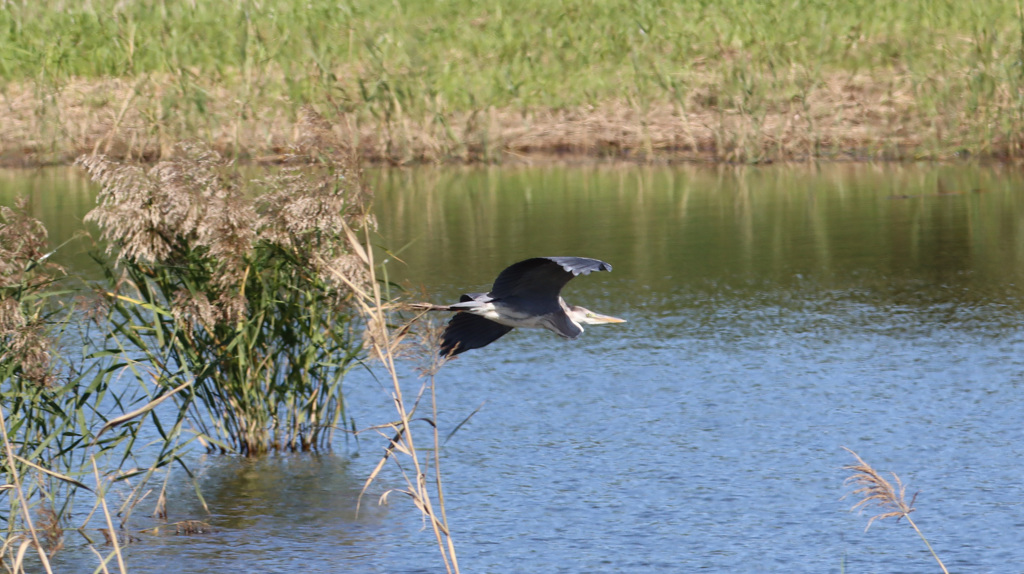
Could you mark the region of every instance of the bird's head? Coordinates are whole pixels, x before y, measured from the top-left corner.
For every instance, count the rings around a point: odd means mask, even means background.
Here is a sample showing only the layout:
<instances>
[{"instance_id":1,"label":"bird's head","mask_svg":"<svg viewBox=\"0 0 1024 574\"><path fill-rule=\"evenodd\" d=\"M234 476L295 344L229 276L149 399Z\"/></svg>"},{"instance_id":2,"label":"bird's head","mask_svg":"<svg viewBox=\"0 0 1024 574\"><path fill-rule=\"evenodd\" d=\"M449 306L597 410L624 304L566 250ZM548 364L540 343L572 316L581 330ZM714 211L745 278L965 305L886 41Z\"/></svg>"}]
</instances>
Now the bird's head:
<instances>
[{"instance_id":1,"label":"bird's head","mask_svg":"<svg viewBox=\"0 0 1024 574\"><path fill-rule=\"evenodd\" d=\"M626 322L625 319L618 318L597 313L580 306L569 306L568 314L572 320L579 324L597 324L620 323Z\"/></svg>"}]
</instances>

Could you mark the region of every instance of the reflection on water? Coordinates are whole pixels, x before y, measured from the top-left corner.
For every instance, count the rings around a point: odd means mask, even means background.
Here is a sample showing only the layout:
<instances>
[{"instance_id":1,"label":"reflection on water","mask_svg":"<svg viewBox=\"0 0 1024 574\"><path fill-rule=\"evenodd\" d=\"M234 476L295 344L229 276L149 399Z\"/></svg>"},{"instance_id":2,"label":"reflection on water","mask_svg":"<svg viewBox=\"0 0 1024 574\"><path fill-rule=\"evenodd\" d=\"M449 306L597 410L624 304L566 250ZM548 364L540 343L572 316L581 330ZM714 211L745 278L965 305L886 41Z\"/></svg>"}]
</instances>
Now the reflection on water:
<instances>
[{"instance_id":1,"label":"reflection on water","mask_svg":"<svg viewBox=\"0 0 1024 574\"><path fill-rule=\"evenodd\" d=\"M72 266L79 270L94 273L87 253L92 243L84 238L76 239L76 234L80 234L85 227L82 220L85 215L94 205L97 190L79 170L71 168L54 168L37 170L0 170L0 205L13 206L18 197L28 200L27 210L29 214L39 220L46 226L51 245L55 247L66 243L54 257L59 264Z\"/></svg>"},{"instance_id":2,"label":"reflection on water","mask_svg":"<svg viewBox=\"0 0 1024 574\"><path fill-rule=\"evenodd\" d=\"M171 485L168 497L168 522L202 520L213 529L202 533L176 535L173 526L164 534L154 535L144 529L163 523L150 517L145 509L152 505L140 504L130 523L137 539L123 550L131 572L288 572L379 571L378 558L370 551L380 533L385 513L372 502L356 518L356 500L365 476L352 474L350 462L341 456L281 455L253 461L216 456L203 457L193 463L200 470L202 494L209 505L209 513L205 512L186 482ZM73 539L71 551L58 554L59 571L91 572L95 562L86 552L78 553Z\"/></svg>"},{"instance_id":3,"label":"reflection on water","mask_svg":"<svg viewBox=\"0 0 1024 574\"><path fill-rule=\"evenodd\" d=\"M590 327L582 338L568 343L546 332L514 332L489 347L464 354L444 368L437 379L443 435L484 404L445 447L446 498L461 565L466 572L551 571L577 572L658 571L936 571L926 548L905 523L881 522L864 532L867 517L847 512L853 501L841 501L847 445L880 469L897 471L917 497L915 518L951 570L1001 572L1023 562L1024 432L1024 343L1022 295L1024 193L1021 174L1009 167L831 165L822 167L715 168L559 167L532 169L423 169L373 172L382 240L404 263L392 261L388 272L438 303L464 292L487 290L496 274L513 261L537 255L583 255L610 261L615 272L576 279L565 290L566 299L629 320L628 324ZM441 567L432 538L409 503L394 496L391 509L353 517L355 496L383 446L367 436L322 459L285 458L254 462L208 458L203 483L217 533L210 536L148 539L129 550L134 572L163 572L170 560L190 571L435 572ZM81 179L57 170L0 176L0 202L9 203L16 190L33 189L33 211L62 237L74 232L92 194ZM369 373L355 370L347 382L348 411L362 427L392 419L389 397ZM175 494L183 518L203 518L183 480ZM85 550L74 564L95 564ZM388 483L388 477L368 498L372 503Z\"/></svg>"},{"instance_id":4,"label":"reflection on water","mask_svg":"<svg viewBox=\"0 0 1024 574\"><path fill-rule=\"evenodd\" d=\"M688 285L709 284L713 287L746 288L762 281L789 287L810 278L824 285L872 288L896 281L942 284L964 273L972 285L1019 280L1024 232L1018 222L1024 208L1020 173L999 168L911 167L836 165L825 168L787 167L760 169L725 167L706 170L637 167L516 170L440 170L388 171L380 175L378 205L383 231L392 249L406 246L404 276L462 279L459 269L483 269L485 278L508 262L539 253L583 253L612 260L628 279L660 294Z\"/></svg>"}]
</instances>

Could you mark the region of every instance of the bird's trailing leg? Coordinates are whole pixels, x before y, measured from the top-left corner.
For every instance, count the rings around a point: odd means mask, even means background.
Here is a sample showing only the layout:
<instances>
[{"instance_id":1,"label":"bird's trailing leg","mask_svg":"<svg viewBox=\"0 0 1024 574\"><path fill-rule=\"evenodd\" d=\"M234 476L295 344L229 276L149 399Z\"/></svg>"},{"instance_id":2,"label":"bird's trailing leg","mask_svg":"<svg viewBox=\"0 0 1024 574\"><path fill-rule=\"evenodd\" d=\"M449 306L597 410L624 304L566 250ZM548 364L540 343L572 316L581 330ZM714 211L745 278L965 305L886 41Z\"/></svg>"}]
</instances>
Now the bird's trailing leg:
<instances>
[{"instance_id":1,"label":"bird's trailing leg","mask_svg":"<svg viewBox=\"0 0 1024 574\"><path fill-rule=\"evenodd\" d=\"M451 306L445 305L437 305L429 303L409 303L408 307L412 309L424 311L448 311L452 310Z\"/></svg>"}]
</instances>

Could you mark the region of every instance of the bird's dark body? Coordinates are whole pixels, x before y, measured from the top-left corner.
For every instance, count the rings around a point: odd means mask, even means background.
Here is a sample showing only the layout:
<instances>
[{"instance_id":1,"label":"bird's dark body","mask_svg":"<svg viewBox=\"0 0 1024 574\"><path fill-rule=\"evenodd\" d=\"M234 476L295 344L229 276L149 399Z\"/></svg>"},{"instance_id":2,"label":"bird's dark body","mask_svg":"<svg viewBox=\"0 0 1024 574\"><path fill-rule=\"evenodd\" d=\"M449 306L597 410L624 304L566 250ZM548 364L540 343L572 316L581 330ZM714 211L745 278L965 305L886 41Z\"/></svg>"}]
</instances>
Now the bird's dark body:
<instances>
[{"instance_id":1,"label":"bird's dark body","mask_svg":"<svg viewBox=\"0 0 1024 574\"><path fill-rule=\"evenodd\" d=\"M560 291L572 278L595 271L611 271L611 265L600 260L577 257L548 257L529 259L513 264L499 274L490 292L461 295L460 303L450 306L450 310L459 311L450 321L443 335L441 349L443 355L454 355L490 344L516 327L536 327L547 328L566 338L573 339L583 332L582 327L570 316L571 308L560 298Z\"/></svg>"}]
</instances>

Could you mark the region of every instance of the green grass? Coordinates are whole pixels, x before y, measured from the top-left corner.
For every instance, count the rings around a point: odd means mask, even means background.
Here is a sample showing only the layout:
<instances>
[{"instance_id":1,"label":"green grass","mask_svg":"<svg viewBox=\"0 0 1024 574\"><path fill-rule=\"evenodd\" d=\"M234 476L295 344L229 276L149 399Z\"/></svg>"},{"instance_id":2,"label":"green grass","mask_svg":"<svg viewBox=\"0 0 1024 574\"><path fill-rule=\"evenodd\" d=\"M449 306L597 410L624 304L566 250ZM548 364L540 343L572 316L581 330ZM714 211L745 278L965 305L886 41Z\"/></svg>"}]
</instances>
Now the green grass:
<instances>
[{"instance_id":1,"label":"green grass","mask_svg":"<svg viewBox=\"0 0 1024 574\"><path fill-rule=\"evenodd\" d=\"M46 0L38 2L7 2L0 13L0 77L3 85L31 83L59 88L73 78L171 78L149 116L155 122L177 119L182 134L208 135L224 118L207 118L222 97L212 87L226 88L232 100L230 115L240 122L266 116L266 110L279 110L294 119L301 104L316 103L329 118L344 112L400 132L402 118L433 127L457 141L471 127L451 125L453 120L474 122L490 108L519 112L619 103L641 112L669 103L686 113L705 111L740 115L751 137L761 147L771 114L798 112L825 83L866 75L865 103L884 109L888 100L912 99L906 128L924 133L924 144L939 151L947 139L984 153L983 142L1011 137L1021 124L1024 105L1024 27L1013 2L887 1L854 0L849 2L728 0L711 2L633 1L582 2L449 0L436 2L285 0L219 2L95 0L81 3ZM878 121L898 133L899 114ZM824 129L808 118L804 129L812 133ZM95 105L119 107L99 96ZM955 133L965 117L967 133Z\"/></svg>"},{"instance_id":2,"label":"green grass","mask_svg":"<svg viewBox=\"0 0 1024 574\"><path fill-rule=\"evenodd\" d=\"M672 85L702 68L740 73L737 64L759 74L783 74L790 65L852 72L869 70L930 74L985 68L997 61L1019 67L1021 32L1012 2L856 1L846 2L766 1L743 0L681 3L672 1L562 2L533 1L475 2L415 2L270 0L261 2L187 2L94 0L86 3L61 2L9 3L0 15L0 69L5 79L124 76L188 71L231 84L242 83L251 68L270 68L283 74L285 94L297 100L322 96L315 91L331 87L340 99L358 102L389 95L404 103L422 104L436 98L457 109L468 110L482 106L568 106L631 96L664 97ZM983 85L985 78L966 78Z\"/></svg>"}]
</instances>

